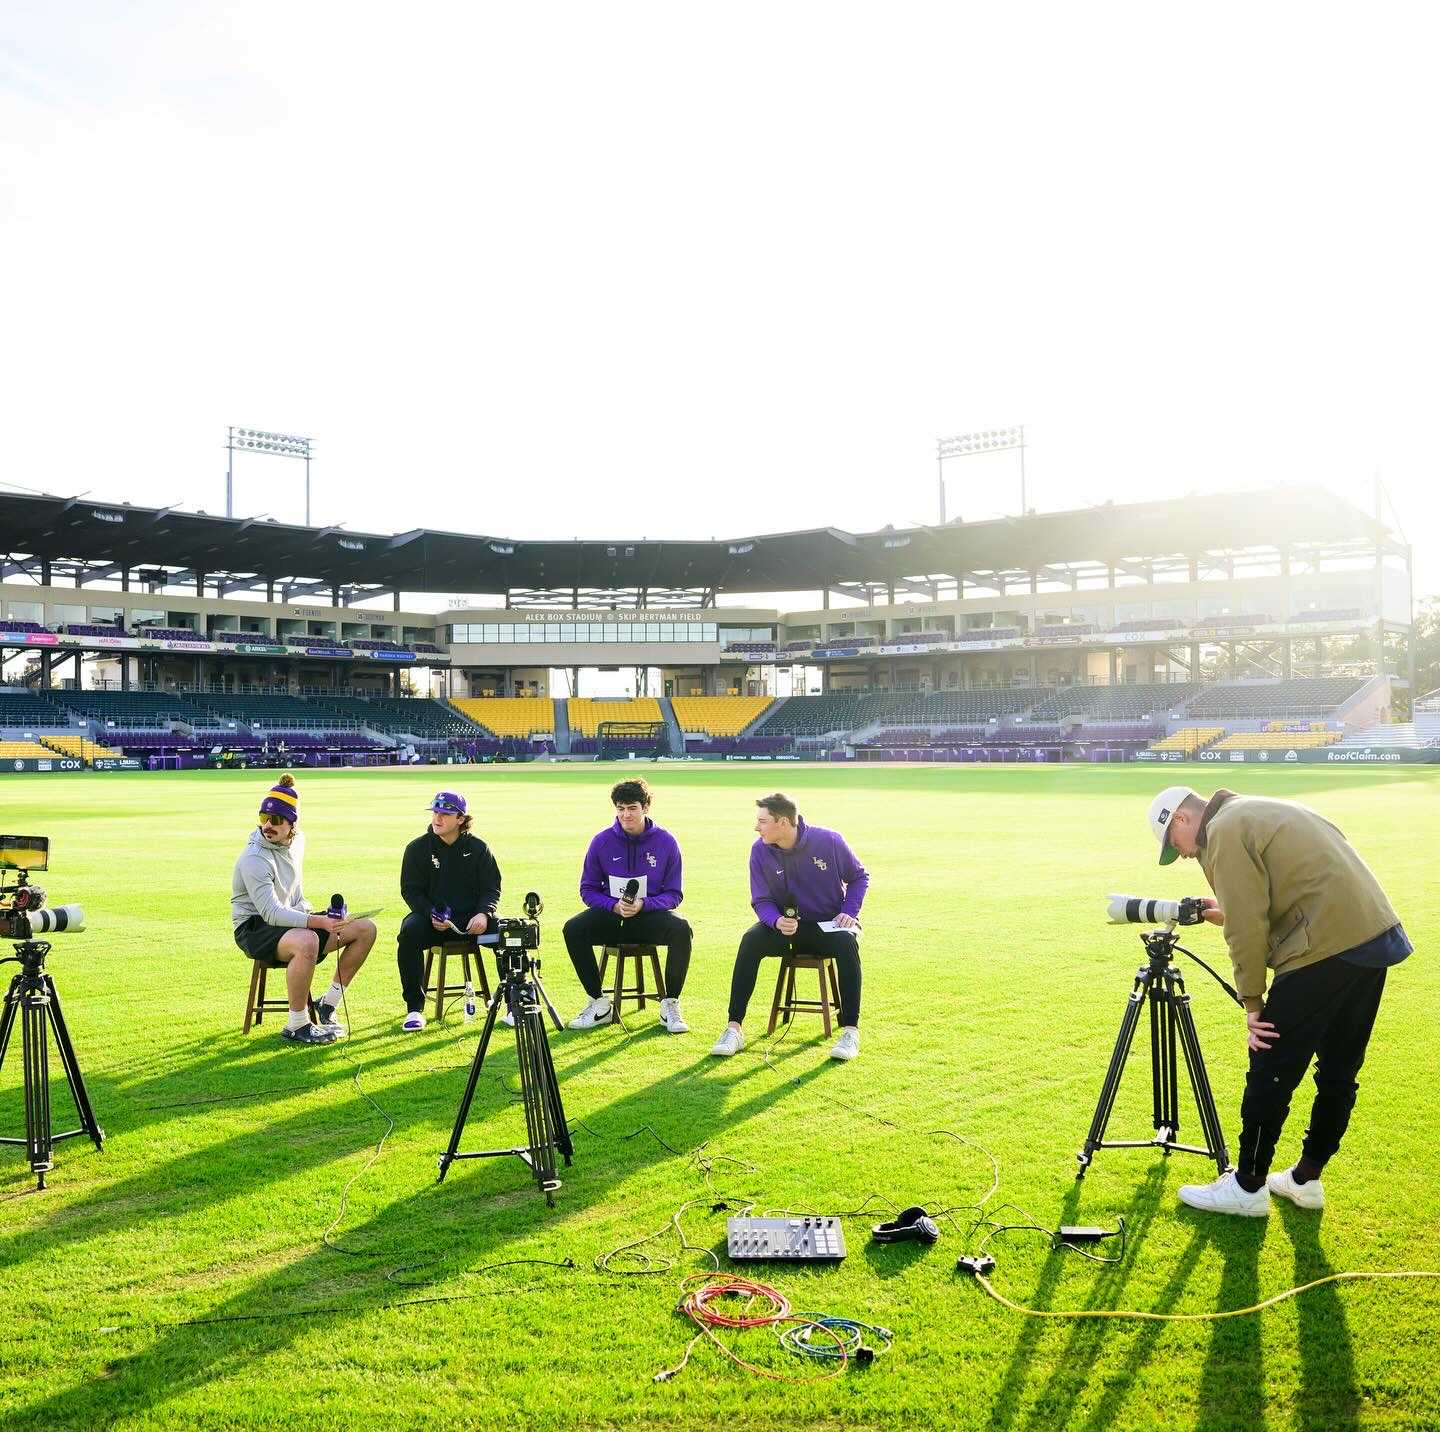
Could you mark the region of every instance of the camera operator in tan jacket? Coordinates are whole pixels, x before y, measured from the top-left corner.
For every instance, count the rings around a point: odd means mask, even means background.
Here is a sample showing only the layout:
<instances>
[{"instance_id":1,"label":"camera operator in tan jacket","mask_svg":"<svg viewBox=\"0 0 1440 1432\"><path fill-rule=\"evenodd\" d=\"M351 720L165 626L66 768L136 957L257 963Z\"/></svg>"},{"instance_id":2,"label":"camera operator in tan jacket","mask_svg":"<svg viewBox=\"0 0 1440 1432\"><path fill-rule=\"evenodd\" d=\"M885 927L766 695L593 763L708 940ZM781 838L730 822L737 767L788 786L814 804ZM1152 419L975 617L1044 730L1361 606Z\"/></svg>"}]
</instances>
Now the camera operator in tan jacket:
<instances>
[{"instance_id":1,"label":"camera operator in tan jacket","mask_svg":"<svg viewBox=\"0 0 1440 1432\"><path fill-rule=\"evenodd\" d=\"M1339 829L1303 804L1218 790L1208 802L1188 787L1170 787L1152 801L1148 820L1161 845L1160 864L1195 857L1217 898L1207 901L1206 919L1223 927L1245 1011L1250 1064L1242 1106L1238 1166L1211 1184L1181 1186L1181 1200L1196 1208L1253 1216L1268 1214L1271 1191L1307 1208L1324 1207L1321 1171L1339 1147L1355 1102L1357 1081L1389 968L1413 952L1396 914L1375 877ZM1316 1093L1300 1159L1291 1170L1268 1172L1296 1088L1314 1058ZM1266 969L1274 976L1266 994Z\"/></svg>"}]
</instances>

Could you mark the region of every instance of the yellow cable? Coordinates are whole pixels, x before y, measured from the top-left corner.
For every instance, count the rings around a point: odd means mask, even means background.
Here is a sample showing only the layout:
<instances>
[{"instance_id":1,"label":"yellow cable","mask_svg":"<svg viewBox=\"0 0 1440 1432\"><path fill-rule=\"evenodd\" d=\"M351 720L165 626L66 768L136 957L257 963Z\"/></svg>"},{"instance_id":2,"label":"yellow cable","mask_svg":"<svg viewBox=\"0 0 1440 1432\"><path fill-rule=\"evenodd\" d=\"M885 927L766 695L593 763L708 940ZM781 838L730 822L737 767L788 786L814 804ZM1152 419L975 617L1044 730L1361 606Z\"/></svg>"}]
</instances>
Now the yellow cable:
<instances>
[{"instance_id":1,"label":"yellow cable","mask_svg":"<svg viewBox=\"0 0 1440 1432\"><path fill-rule=\"evenodd\" d=\"M1032 1308L1015 1303L996 1290L987 1277L976 1273L975 1279L993 1299L1012 1310L1027 1316L1047 1318L1124 1318L1161 1321L1202 1321L1250 1315L1264 1310L1299 1294L1323 1285L1340 1281L1409 1278L1440 1278L1440 1271L1347 1271L1332 1274L1284 1291L1262 1302L1240 1309L1193 1313L1165 1313L1136 1310L1088 1309L1070 1311Z\"/></svg>"}]
</instances>

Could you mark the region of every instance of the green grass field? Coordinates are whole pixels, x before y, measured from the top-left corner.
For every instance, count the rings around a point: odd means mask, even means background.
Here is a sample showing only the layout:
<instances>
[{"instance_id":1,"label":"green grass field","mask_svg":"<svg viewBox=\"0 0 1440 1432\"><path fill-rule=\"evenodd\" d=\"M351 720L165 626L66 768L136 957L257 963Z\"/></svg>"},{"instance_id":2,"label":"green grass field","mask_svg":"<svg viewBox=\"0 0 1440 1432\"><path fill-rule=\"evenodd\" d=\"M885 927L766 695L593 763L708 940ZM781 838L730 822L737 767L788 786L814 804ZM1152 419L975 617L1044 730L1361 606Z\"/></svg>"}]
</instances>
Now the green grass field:
<instances>
[{"instance_id":1,"label":"green grass field","mask_svg":"<svg viewBox=\"0 0 1440 1432\"><path fill-rule=\"evenodd\" d=\"M1302 798L1339 823L1382 878L1419 951L1391 975L1346 1147L1328 1172L1324 1217L1278 1206L1267 1220L1221 1220L1179 1206L1175 1186L1214 1175L1199 1157L1105 1150L1082 1185L1073 1175L1139 955L1136 933L1104 924L1105 895L1204 893L1196 866L1157 869L1144 804L1171 771L1114 769L659 768L654 815L682 841L696 950L683 1005L693 1033L667 1037L649 1016L591 1033L551 1034L577 1154L552 1211L516 1159L464 1161L434 1180L480 1028L460 1018L405 1036L394 960L399 856L437 785L463 789L504 871L507 907L529 887L545 896L547 985L566 1019L584 1002L560 943L587 837L606 821L615 767L301 774L310 897L343 889L353 909L382 904L380 942L352 990L350 1040L316 1051L282 1044L277 1021L240 1035L249 968L229 937L229 872L269 779L264 773L5 778L3 829L52 837L51 899L82 902L91 927L57 943L50 959L107 1144L61 1143L48 1190L37 1194L19 1149L0 1149L0 1427L558 1427L1428 1427L1440 1426L1440 1281L1333 1284L1255 1316L1207 1322L1037 1320L1004 1309L954 1269L977 1205L1000 1175L985 1215L1006 1222L1129 1224L1124 1261L1099 1267L1027 1233L995 1237L996 1288L1027 1306L1199 1312L1246 1305L1334 1270L1440 1268L1435 1076L1440 1067L1436 771L1300 769L1225 773L1247 791ZM751 918L745 872L755 797L779 779L815 823L840 827L869 869L862 1057L838 1065L812 1016L767 1052L762 1030L773 977L762 972L741 1056L714 1061L735 944ZM684 1234L700 1250L724 1247L715 1190L766 1209L874 1212L846 1220L850 1256L838 1268L758 1270L797 1306L891 1327L894 1351L833 1381L793 1386L746 1375L702 1340L685 1371L663 1385L693 1329L675 1310L680 1276L711 1265L668 1230L646 1247L675 1266L647 1277L598 1272L596 1255L658 1229L689 1199ZM1241 1015L1200 970L1185 965L1201 1036L1231 1146L1245 1064ZM513 1045L498 1040L473 1106L464 1148L494 1147L521 1138ZM957 1210L934 1249L870 1247L867 1224L910 1202ZM1148 1055L1141 1034L1110 1136L1148 1135ZM812 1372L763 1330L723 1335L745 1357L794 1374ZM24 1133L16 1048L0 1074L0 1134ZM1221 934L1206 927L1187 943L1228 971ZM1279 1152L1293 1158L1306 1122L1307 1082ZM717 1160L707 1183L692 1150ZM74 1117L57 1088L57 1127Z\"/></svg>"}]
</instances>

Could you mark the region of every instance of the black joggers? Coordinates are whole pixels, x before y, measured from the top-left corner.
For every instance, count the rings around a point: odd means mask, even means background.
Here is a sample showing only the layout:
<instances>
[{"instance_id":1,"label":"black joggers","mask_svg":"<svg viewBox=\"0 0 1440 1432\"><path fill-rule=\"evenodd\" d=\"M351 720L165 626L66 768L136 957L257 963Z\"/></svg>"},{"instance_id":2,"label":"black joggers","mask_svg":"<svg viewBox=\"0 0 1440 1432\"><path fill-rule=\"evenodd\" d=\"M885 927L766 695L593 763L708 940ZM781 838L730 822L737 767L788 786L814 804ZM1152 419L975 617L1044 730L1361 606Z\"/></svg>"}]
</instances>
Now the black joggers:
<instances>
[{"instance_id":1,"label":"black joggers","mask_svg":"<svg viewBox=\"0 0 1440 1432\"><path fill-rule=\"evenodd\" d=\"M1275 1149L1289 1111L1291 1097L1314 1058L1316 1092L1301 1156L1322 1167L1339 1147L1357 1097L1356 1075L1362 1065L1385 983L1386 969L1355 965L1337 955L1282 976L1273 983L1262 1013L1280 1034L1268 1050L1252 1051L1241 1112L1241 1131L1237 1170L1246 1181L1263 1180L1270 1168Z\"/></svg>"},{"instance_id":2,"label":"black joggers","mask_svg":"<svg viewBox=\"0 0 1440 1432\"><path fill-rule=\"evenodd\" d=\"M647 944L666 947L664 978L666 997L678 998L683 988L691 957L692 931L688 921L669 910L642 910L638 915L623 920L611 910L588 907L564 924L563 933L570 960L585 991L593 1000L602 994L600 975L594 952L595 945Z\"/></svg>"},{"instance_id":3,"label":"black joggers","mask_svg":"<svg viewBox=\"0 0 1440 1432\"><path fill-rule=\"evenodd\" d=\"M777 957L794 950L807 954L834 957L840 992L842 1026L858 1026L861 991L861 970L858 939L855 935L839 930L832 932L822 931L815 922L802 920L794 937L787 937L763 922L753 924L741 939L733 971L728 1017L731 1022L742 1024L755 985L761 959L773 956Z\"/></svg>"}]
</instances>

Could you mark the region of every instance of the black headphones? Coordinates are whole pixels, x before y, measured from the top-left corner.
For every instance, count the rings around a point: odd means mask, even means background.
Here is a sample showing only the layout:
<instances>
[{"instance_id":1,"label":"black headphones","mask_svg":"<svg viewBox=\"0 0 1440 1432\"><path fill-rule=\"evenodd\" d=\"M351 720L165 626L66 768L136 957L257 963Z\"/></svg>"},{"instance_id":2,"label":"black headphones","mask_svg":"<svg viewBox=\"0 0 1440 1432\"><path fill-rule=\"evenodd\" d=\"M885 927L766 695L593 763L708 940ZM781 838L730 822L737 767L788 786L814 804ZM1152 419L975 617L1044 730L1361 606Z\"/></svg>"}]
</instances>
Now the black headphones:
<instances>
[{"instance_id":1,"label":"black headphones","mask_svg":"<svg viewBox=\"0 0 1440 1432\"><path fill-rule=\"evenodd\" d=\"M928 1244L936 1243L940 1235L939 1227L922 1206L912 1206L902 1210L894 1221L880 1224L872 1228L873 1241L887 1244L913 1241Z\"/></svg>"}]
</instances>

